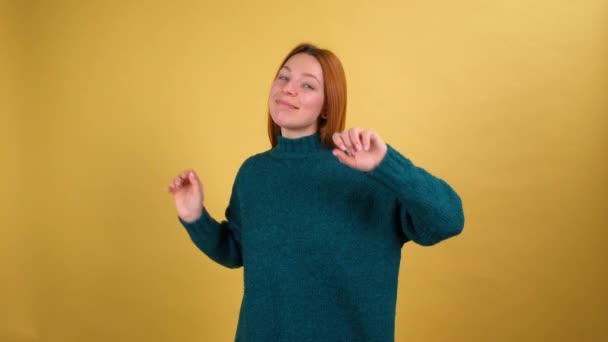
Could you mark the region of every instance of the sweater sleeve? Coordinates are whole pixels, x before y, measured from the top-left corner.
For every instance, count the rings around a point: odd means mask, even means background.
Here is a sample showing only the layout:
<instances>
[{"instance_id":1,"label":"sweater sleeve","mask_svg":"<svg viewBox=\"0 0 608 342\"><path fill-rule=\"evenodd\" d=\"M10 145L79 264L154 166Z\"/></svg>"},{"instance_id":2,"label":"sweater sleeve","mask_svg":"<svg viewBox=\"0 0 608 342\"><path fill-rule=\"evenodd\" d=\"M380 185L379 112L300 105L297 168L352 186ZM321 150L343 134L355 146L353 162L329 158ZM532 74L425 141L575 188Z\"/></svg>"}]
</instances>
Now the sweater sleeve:
<instances>
[{"instance_id":1,"label":"sweater sleeve","mask_svg":"<svg viewBox=\"0 0 608 342\"><path fill-rule=\"evenodd\" d=\"M203 207L203 212L200 218L192 222L185 222L178 215L178 221L184 226L195 245L211 259L219 264L229 268L237 268L243 265L240 240L240 231L239 202L237 193L236 181L232 191L230 202L225 212L226 219L218 223Z\"/></svg>"},{"instance_id":2,"label":"sweater sleeve","mask_svg":"<svg viewBox=\"0 0 608 342\"><path fill-rule=\"evenodd\" d=\"M461 198L448 183L432 175L422 168L415 166L412 162L387 144L388 149L384 158L377 167L367 173L367 174L396 193L399 204L399 219L402 230L407 238L423 246L430 246L460 233L464 226L464 216Z\"/></svg>"}]
</instances>

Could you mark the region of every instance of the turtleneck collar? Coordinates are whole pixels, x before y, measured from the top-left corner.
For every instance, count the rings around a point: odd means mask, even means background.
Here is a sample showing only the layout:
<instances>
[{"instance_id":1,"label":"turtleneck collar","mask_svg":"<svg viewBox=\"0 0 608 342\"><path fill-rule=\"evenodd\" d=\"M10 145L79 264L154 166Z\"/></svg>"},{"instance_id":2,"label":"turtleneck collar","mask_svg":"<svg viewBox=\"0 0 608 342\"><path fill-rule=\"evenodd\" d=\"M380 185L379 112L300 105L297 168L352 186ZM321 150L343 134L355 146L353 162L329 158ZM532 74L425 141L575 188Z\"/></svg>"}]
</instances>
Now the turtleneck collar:
<instances>
[{"instance_id":1,"label":"turtleneck collar","mask_svg":"<svg viewBox=\"0 0 608 342\"><path fill-rule=\"evenodd\" d=\"M299 155L308 154L321 151L323 149L318 132L316 132L310 135L298 138L288 138L281 136L277 136L277 145L273 149L273 154L290 155Z\"/></svg>"}]
</instances>

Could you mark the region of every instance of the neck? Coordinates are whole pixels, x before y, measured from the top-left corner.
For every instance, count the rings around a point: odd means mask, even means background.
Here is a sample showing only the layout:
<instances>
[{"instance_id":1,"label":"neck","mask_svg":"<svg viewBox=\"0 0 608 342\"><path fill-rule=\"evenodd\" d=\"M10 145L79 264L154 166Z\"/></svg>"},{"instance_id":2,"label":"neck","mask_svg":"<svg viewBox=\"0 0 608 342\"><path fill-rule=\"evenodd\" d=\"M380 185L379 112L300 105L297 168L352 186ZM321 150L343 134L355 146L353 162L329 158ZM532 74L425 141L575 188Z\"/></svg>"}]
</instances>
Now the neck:
<instances>
[{"instance_id":1,"label":"neck","mask_svg":"<svg viewBox=\"0 0 608 342\"><path fill-rule=\"evenodd\" d=\"M317 129L317 127L313 126L312 127L308 127L301 130L295 130L283 128L281 126L281 136L291 139L296 139L312 135L312 134L316 133Z\"/></svg>"},{"instance_id":2,"label":"neck","mask_svg":"<svg viewBox=\"0 0 608 342\"><path fill-rule=\"evenodd\" d=\"M317 132L314 132L307 135L296 137L298 138L292 138L284 136L277 136L277 145L276 145L273 152L278 155L307 155L325 150L324 149Z\"/></svg>"}]
</instances>

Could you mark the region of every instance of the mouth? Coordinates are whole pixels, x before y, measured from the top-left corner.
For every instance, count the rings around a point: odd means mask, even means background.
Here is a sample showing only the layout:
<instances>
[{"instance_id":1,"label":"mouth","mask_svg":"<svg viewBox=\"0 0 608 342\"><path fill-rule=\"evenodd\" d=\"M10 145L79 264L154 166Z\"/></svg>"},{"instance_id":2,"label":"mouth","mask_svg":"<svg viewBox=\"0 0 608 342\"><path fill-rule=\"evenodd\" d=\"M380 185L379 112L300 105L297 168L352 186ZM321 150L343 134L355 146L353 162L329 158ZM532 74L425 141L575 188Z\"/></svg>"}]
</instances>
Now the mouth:
<instances>
[{"instance_id":1,"label":"mouth","mask_svg":"<svg viewBox=\"0 0 608 342\"><path fill-rule=\"evenodd\" d=\"M299 109L299 107L295 106L290 103L286 101L280 100L275 100L275 102L277 105L292 109Z\"/></svg>"}]
</instances>

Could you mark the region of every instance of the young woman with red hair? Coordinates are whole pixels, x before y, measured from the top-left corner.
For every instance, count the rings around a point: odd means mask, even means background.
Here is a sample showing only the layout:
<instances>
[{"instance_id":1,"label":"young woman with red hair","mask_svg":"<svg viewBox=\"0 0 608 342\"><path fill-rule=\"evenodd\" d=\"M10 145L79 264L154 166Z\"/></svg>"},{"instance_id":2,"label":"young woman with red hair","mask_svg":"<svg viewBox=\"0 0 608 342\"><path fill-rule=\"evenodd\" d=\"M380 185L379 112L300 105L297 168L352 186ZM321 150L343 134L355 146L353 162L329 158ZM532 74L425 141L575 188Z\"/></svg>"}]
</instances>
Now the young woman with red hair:
<instances>
[{"instance_id":1,"label":"young woman with red hair","mask_svg":"<svg viewBox=\"0 0 608 342\"><path fill-rule=\"evenodd\" d=\"M186 170L174 179L168 190L174 197L179 219L196 246L215 262L230 268L244 267L244 290L235 341L393 341L398 277L402 245L408 241L429 246L460 233L464 225L464 216L460 197L447 183L414 164L389 145L374 131L355 128L344 130L346 107L346 80L340 60L330 51L308 44L301 44L292 50L281 64L270 91L269 101L268 130L271 149L248 158L240 168L233 186L225 220L219 222L212 218L204 207L201 181L193 170Z\"/></svg>"}]
</instances>

